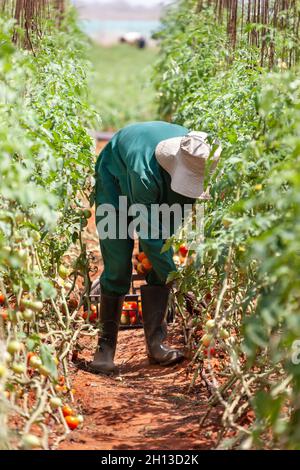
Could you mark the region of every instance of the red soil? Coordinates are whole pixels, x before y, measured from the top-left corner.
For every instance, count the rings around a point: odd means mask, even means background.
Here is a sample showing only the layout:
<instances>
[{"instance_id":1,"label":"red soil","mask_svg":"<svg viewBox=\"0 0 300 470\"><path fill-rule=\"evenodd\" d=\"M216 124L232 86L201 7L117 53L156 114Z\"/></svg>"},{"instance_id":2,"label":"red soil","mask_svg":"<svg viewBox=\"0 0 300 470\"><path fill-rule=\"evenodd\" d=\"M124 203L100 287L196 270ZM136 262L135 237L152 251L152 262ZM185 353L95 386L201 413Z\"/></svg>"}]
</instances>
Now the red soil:
<instances>
[{"instance_id":1,"label":"red soil","mask_svg":"<svg viewBox=\"0 0 300 470\"><path fill-rule=\"evenodd\" d=\"M121 450L134 449L185 450L213 448L217 440L217 432L219 428L219 416L217 408L213 411L200 430L199 422L206 412L208 407L198 402L206 402L208 392L203 384L197 385L197 391L187 393L191 378L186 375L187 362L168 368L149 365L144 351L143 330L124 330L120 332L116 359L116 363L120 366L120 375L113 377L95 375L74 369L72 373L76 400L75 408L84 415L84 423L82 428L72 432L60 446L61 450ZM91 359L96 342L85 338L81 344L87 347L83 354L86 359ZM179 343L178 333L173 338L173 343ZM177 330L174 325L171 330Z\"/></svg>"}]
</instances>

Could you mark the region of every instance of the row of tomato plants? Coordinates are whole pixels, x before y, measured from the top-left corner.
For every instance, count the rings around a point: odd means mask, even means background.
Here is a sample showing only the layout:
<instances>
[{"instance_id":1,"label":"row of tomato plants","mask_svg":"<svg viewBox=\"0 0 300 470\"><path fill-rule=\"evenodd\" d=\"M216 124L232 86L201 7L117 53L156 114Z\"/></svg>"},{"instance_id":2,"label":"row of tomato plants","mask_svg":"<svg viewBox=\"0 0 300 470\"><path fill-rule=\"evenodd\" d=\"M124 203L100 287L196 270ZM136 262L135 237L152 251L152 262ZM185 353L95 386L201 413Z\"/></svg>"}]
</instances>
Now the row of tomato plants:
<instances>
[{"instance_id":1,"label":"row of tomato plants","mask_svg":"<svg viewBox=\"0 0 300 470\"><path fill-rule=\"evenodd\" d=\"M193 129L205 131L222 142L223 150L220 164L210 184L210 200L205 203L204 240L198 244L199 234L189 232L190 254L195 260L173 275L178 283L178 303L192 355L193 387L207 385L209 393L207 418L212 407L218 405L223 409L218 447L255 447L299 449L300 414L299 409L300 368L299 363L300 315L299 281L300 254L300 207L299 203L300 167L299 107L300 87L297 68L289 70L279 57L272 72L260 67L258 50L241 45L233 54L226 46L226 31L223 25L216 22L214 11L209 6L199 11L196 0L181 0L167 14L160 35L161 49L154 77L157 89L160 115ZM187 314L182 307L185 293L191 293L194 300ZM177 246L182 242L182 234L169 242Z\"/></svg>"},{"instance_id":2,"label":"row of tomato plants","mask_svg":"<svg viewBox=\"0 0 300 470\"><path fill-rule=\"evenodd\" d=\"M93 142L86 130L96 117L87 100L87 79L88 63L85 56L86 40L78 28L73 14L69 13L58 31L54 25L49 24L42 38L32 39L33 51L16 48L11 41L14 23L5 17L0 19L0 159L0 355L0 448L12 448L55 447L67 432L81 423L82 417L67 406L75 399L68 373L68 357L75 347L80 333L93 334L91 323L78 315L84 301L84 295L89 288L89 256L81 233L91 215L87 198L93 185ZM52 426L56 426L57 432L53 437ZM82 286L80 297L77 285Z\"/></svg>"}]
</instances>

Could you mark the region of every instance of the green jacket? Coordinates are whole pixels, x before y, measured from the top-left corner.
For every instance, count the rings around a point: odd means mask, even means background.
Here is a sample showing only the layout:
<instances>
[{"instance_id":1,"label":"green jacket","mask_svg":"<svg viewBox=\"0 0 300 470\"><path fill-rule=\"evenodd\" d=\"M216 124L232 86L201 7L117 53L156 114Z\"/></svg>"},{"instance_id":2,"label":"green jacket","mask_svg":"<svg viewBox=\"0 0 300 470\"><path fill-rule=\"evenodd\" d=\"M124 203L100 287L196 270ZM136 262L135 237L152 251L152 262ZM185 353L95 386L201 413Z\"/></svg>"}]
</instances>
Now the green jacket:
<instances>
[{"instance_id":1,"label":"green jacket","mask_svg":"<svg viewBox=\"0 0 300 470\"><path fill-rule=\"evenodd\" d=\"M171 205L175 203L186 204L193 204L195 201L171 191L171 179L168 173L160 167L155 156L155 149L159 142L166 139L186 135L189 131L183 126L158 121L129 125L118 132L101 152L96 165L96 206L103 204L112 204L118 211L119 205L119 196L127 196L129 204L142 204L148 207L154 203ZM100 241L105 268L101 280L102 288L109 293L124 294L130 282L132 268L126 269L126 266L120 266L120 258L126 260L127 265L132 253L132 242L121 240L107 240ZM140 243L141 247L150 260L153 266L153 271L147 281L153 284L164 284L169 273L176 269L172 257L172 251L161 253L164 242L163 238L157 239L149 239L141 236ZM116 280L121 276L122 282L119 278L120 289ZM97 224L102 218L96 217Z\"/></svg>"}]
</instances>

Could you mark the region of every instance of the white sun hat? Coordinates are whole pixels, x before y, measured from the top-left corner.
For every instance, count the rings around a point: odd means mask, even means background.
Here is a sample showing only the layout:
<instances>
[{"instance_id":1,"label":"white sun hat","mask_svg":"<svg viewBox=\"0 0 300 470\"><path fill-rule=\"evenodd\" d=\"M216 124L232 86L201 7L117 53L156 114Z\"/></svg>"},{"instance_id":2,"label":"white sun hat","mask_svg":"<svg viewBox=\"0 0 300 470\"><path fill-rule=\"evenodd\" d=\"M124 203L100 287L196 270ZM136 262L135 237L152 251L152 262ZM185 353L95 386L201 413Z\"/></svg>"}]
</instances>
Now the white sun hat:
<instances>
[{"instance_id":1,"label":"white sun hat","mask_svg":"<svg viewBox=\"0 0 300 470\"><path fill-rule=\"evenodd\" d=\"M222 150L218 142L214 141L212 145L207 140L208 134L204 132L191 131L187 136L171 138L160 142L157 146L155 152L156 158L161 167L167 171L171 177L171 190L187 197L195 198L207 199L207 194L204 187L204 182L207 170L211 174L215 169L219 160ZM215 149L213 154L211 152Z\"/></svg>"}]
</instances>

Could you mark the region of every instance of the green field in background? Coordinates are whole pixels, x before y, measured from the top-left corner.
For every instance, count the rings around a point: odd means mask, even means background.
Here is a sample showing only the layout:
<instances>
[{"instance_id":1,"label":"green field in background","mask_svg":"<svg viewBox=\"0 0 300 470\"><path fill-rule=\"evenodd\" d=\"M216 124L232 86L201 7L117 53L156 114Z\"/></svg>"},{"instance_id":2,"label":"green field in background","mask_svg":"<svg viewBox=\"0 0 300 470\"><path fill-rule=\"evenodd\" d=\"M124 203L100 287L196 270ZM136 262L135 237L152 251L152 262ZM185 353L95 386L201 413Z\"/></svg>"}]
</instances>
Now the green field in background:
<instances>
[{"instance_id":1,"label":"green field in background","mask_svg":"<svg viewBox=\"0 0 300 470\"><path fill-rule=\"evenodd\" d=\"M157 50L152 48L142 50L123 44L105 47L94 44L91 50L91 60L94 68L94 72L91 76L90 81L90 90L94 105L102 118L102 130L115 130L133 122L151 120L155 119L156 115L156 108L154 103L155 97L155 93L151 83L152 66L157 57Z\"/></svg>"}]
</instances>

